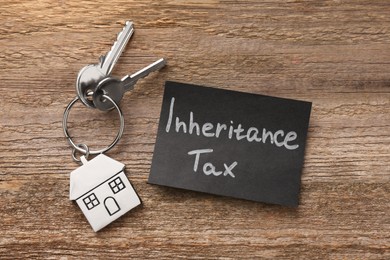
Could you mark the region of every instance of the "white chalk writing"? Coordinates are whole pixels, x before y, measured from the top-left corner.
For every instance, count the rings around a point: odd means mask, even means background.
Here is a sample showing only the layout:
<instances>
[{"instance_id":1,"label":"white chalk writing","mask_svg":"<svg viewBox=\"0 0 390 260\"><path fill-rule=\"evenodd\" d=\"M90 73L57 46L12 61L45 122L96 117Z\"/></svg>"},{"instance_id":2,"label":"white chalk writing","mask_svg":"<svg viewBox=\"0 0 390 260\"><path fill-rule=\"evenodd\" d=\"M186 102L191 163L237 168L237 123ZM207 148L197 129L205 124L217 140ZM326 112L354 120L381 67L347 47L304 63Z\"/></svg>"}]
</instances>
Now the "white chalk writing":
<instances>
[{"instance_id":1,"label":"white chalk writing","mask_svg":"<svg viewBox=\"0 0 390 260\"><path fill-rule=\"evenodd\" d=\"M202 135L202 136L210 138L220 138L221 136L225 136L230 139L236 139L237 141L244 140L251 142L263 143L264 144L268 142L278 147L283 147L289 150L296 150L300 145L292 143L298 138L296 131L290 131L286 133L282 129L273 132L264 128L260 131L258 128L251 126L247 130L240 124L235 125L233 121L230 121L230 124L218 123L216 125L210 122L207 122L201 125L194 120L194 113L190 111L188 126L185 121L181 121L179 117L176 117L174 121L174 131L177 133L182 132L186 134L194 134L198 136ZM173 96L171 99L167 124L165 129L168 134L170 131L174 117L174 107L175 99ZM207 166L207 172L212 171L211 167Z\"/></svg>"},{"instance_id":2,"label":"white chalk writing","mask_svg":"<svg viewBox=\"0 0 390 260\"><path fill-rule=\"evenodd\" d=\"M224 163L223 165L225 169L224 172L220 171L217 171L215 166L210 162L206 162L203 166L202 170L205 175L210 175L219 176L223 174L223 176L227 176L228 175L232 177L232 178L236 178L233 172L233 168L237 166L238 163L235 161L229 166L228 166ZM188 155L195 155L195 157L193 169L194 172L197 172L199 164L201 154L209 153L213 153L213 149L196 149L198 150L193 150L188 152Z\"/></svg>"}]
</instances>

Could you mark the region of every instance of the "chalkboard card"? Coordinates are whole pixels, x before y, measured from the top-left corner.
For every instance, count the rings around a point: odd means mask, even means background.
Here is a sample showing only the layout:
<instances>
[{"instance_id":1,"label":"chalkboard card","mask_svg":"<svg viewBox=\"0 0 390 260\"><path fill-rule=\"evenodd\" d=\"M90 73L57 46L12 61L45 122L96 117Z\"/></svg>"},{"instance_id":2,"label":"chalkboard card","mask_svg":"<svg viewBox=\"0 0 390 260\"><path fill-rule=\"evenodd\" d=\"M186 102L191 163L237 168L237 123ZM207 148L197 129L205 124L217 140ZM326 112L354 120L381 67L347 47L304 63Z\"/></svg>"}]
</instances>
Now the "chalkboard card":
<instances>
[{"instance_id":1,"label":"chalkboard card","mask_svg":"<svg viewBox=\"0 0 390 260\"><path fill-rule=\"evenodd\" d=\"M290 206L297 206L299 201L299 194L306 138L311 108L311 103L307 102L239 92L173 82L166 82L156 143L148 183L197 191L268 203Z\"/></svg>"}]
</instances>

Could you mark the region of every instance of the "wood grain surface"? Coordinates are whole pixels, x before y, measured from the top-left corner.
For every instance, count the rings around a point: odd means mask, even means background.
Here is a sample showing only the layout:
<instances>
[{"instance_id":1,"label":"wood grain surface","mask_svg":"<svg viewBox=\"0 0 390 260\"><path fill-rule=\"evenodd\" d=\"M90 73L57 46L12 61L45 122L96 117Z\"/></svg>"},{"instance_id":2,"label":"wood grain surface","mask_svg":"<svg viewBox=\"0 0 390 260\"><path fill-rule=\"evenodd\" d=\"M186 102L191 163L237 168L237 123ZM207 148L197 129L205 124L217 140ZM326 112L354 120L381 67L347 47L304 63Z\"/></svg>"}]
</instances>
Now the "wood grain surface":
<instances>
[{"instance_id":1,"label":"wood grain surface","mask_svg":"<svg viewBox=\"0 0 390 260\"><path fill-rule=\"evenodd\" d=\"M185 258L208 259L390 259L390 4L389 0L255 1L172 0L168 1L17 1L1 0L0 8L0 258L9 259L53 258L70 259L95 258L178 259ZM156 136L165 80L170 80L254 93L312 101L313 105L303 173L300 206L295 209L151 185L147 184ZM134 21L136 32L112 73L119 76L134 72L161 57L168 59L168 67L140 81L133 92L126 94L121 103L126 122L125 133L118 145L107 154L127 166L127 174L143 201L143 206L132 211L100 232L94 233L76 204L68 200L70 172L79 166L71 160L71 150L62 133L62 115L66 106L75 95L75 82L78 71L87 64L94 63L107 51L126 20ZM103 147L113 139L119 125L116 113L104 113L78 105L71 111L69 128L76 139L94 148Z\"/></svg>"}]
</instances>

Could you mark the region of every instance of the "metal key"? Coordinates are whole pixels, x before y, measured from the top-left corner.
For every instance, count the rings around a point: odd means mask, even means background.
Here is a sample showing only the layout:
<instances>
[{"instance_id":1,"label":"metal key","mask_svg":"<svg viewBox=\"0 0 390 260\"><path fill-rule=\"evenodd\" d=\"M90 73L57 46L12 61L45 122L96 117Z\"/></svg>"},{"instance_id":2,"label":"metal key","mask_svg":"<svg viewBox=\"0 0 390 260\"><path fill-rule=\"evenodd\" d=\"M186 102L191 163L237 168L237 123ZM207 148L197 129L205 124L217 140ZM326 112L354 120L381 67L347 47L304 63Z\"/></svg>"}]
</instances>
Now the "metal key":
<instances>
[{"instance_id":1,"label":"metal key","mask_svg":"<svg viewBox=\"0 0 390 260\"><path fill-rule=\"evenodd\" d=\"M135 73L131 75L124 76L121 80L113 77L108 77L99 82L94 92L93 97L93 101L95 106L102 111L106 111L110 110L115 107L111 102L107 102L102 96L107 95L111 98L118 104L122 98L125 92L133 89L135 84L138 80L147 76L150 72L156 71L160 69L166 65L166 60L162 58Z\"/></svg>"},{"instance_id":2,"label":"metal key","mask_svg":"<svg viewBox=\"0 0 390 260\"><path fill-rule=\"evenodd\" d=\"M95 107L94 103L88 99L88 93L93 92L100 81L104 78L110 75L112 70L132 35L134 31L133 22L127 21L122 31L118 34L117 39L114 43L111 49L105 56L101 56L98 64L94 64L88 65L82 68L79 73L77 78L76 85L77 94L84 105L93 108Z\"/></svg>"}]
</instances>

